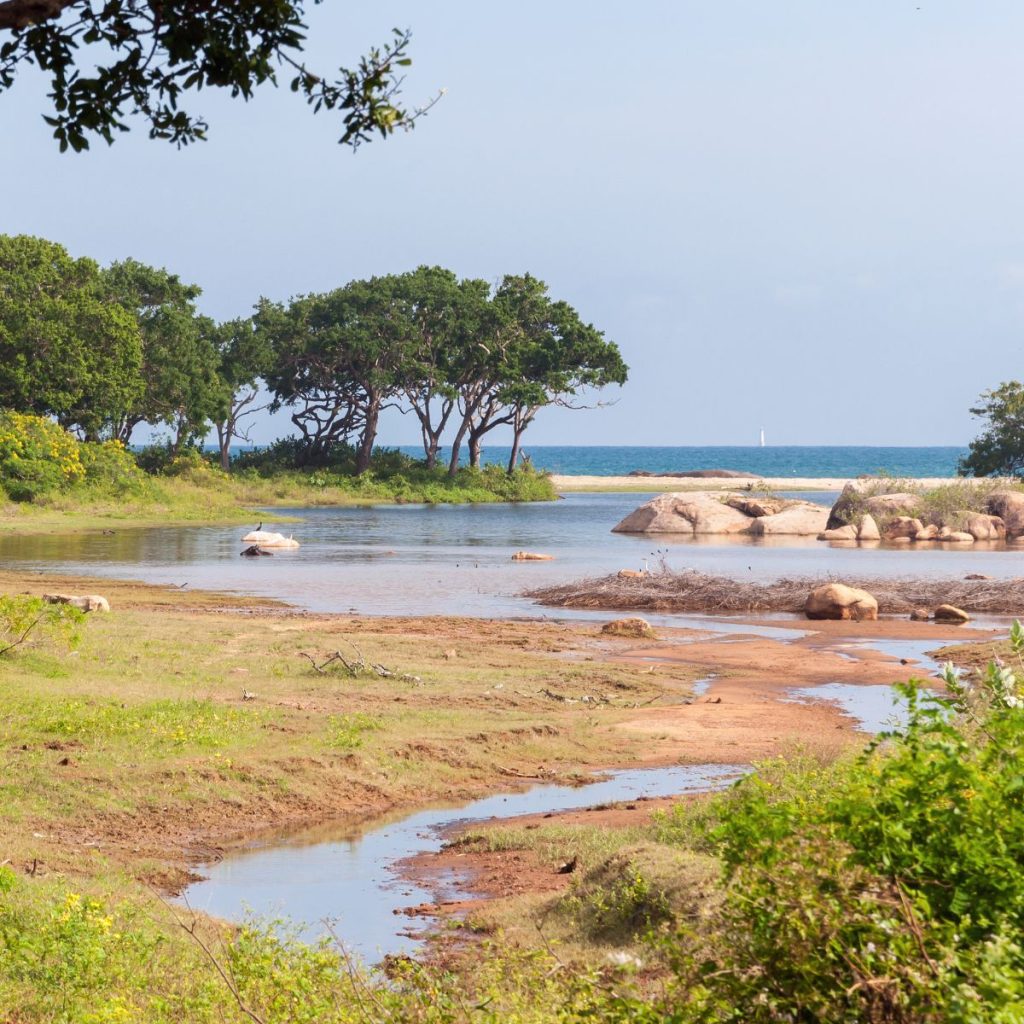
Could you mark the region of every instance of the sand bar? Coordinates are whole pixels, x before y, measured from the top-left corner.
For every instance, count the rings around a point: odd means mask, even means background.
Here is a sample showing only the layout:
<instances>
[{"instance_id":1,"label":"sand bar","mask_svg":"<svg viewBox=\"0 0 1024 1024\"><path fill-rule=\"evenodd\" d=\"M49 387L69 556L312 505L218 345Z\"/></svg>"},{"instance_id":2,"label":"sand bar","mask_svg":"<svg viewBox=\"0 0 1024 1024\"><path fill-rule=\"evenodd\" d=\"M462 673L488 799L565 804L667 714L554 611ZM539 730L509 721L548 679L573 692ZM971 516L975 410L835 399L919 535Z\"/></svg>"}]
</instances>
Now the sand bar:
<instances>
[{"instance_id":1,"label":"sand bar","mask_svg":"<svg viewBox=\"0 0 1024 1024\"><path fill-rule=\"evenodd\" d=\"M752 478L629 476L573 475L552 475L552 482L558 492L597 491L661 492L722 490L735 491L766 488L776 491L839 491L855 477L833 478L781 477ZM919 487L931 488L956 482L967 483L975 482L973 478L942 477L938 478L898 478ZM992 484L991 478L985 478L984 483Z\"/></svg>"}]
</instances>

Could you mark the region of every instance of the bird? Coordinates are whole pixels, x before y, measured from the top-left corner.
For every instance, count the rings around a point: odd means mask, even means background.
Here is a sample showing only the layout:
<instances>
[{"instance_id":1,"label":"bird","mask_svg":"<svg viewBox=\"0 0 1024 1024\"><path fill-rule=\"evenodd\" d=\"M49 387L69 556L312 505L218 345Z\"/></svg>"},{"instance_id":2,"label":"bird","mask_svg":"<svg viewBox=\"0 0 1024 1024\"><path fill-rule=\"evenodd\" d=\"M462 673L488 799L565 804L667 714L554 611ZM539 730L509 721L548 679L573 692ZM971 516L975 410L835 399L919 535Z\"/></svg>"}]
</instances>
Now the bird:
<instances>
[{"instance_id":1,"label":"bird","mask_svg":"<svg viewBox=\"0 0 1024 1024\"><path fill-rule=\"evenodd\" d=\"M257 532L262 531L263 527L263 525L262 520L257 527Z\"/></svg>"}]
</instances>

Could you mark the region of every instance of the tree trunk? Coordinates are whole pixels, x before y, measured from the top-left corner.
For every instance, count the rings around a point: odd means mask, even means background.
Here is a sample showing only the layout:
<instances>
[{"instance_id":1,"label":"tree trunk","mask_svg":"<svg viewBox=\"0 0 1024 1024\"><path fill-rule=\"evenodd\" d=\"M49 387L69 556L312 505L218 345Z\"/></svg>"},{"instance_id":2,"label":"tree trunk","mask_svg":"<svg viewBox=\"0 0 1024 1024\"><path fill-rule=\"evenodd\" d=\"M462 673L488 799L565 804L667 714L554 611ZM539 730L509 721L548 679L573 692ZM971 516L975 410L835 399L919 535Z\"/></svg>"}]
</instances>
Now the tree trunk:
<instances>
[{"instance_id":1,"label":"tree trunk","mask_svg":"<svg viewBox=\"0 0 1024 1024\"><path fill-rule=\"evenodd\" d=\"M356 474L360 475L369 469L376 436L380 409L378 401L373 401L367 408L366 417L357 452L356 463Z\"/></svg>"},{"instance_id":2,"label":"tree trunk","mask_svg":"<svg viewBox=\"0 0 1024 1024\"><path fill-rule=\"evenodd\" d=\"M507 471L510 476L514 471L519 458L522 434L523 430L516 429L514 433L512 447Z\"/></svg>"},{"instance_id":3,"label":"tree trunk","mask_svg":"<svg viewBox=\"0 0 1024 1024\"><path fill-rule=\"evenodd\" d=\"M469 440L470 464L473 468L479 469L480 465L482 448L482 434L479 434L471 432Z\"/></svg>"},{"instance_id":4,"label":"tree trunk","mask_svg":"<svg viewBox=\"0 0 1024 1024\"><path fill-rule=\"evenodd\" d=\"M448 474L449 478L454 478L458 470L461 452L461 447L469 426L468 419L463 421L459 429L453 442L451 456L449 462Z\"/></svg>"},{"instance_id":5,"label":"tree trunk","mask_svg":"<svg viewBox=\"0 0 1024 1024\"><path fill-rule=\"evenodd\" d=\"M230 444L234 432L231 428L230 420L223 423L219 422L215 424L220 454L220 462L221 468L225 473L230 472Z\"/></svg>"}]
</instances>

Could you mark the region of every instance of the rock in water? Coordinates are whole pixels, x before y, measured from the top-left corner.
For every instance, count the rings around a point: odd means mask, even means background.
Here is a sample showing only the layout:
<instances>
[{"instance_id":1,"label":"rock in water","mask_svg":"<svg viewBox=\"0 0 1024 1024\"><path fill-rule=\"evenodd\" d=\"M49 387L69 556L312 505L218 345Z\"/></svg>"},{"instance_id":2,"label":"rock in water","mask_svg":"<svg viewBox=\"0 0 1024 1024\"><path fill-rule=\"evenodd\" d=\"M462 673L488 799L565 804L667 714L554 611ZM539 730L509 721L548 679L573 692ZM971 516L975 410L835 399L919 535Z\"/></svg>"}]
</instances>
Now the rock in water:
<instances>
[{"instance_id":1,"label":"rock in water","mask_svg":"<svg viewBox=\"0 0 1024 1024\"><path fill-rule=\"evenodd\" d=\"M876 620L878 616L878 602L869 592L837 583L831 583L816 588L809 593L805 605L805 613L808 619L854 620L861 621Z\"/></svg>"},{"instance_id":2,"label":"rock in water","mask_svg":"<svg viewBox=\"0 0 1024 1024\"><path fill-rule=\"evenodd\" d=\"M808 502L792 502L779 513L756 518L751 525L750 533L754 535L767 536L808 536L815 537L825 528L829 512L827 508Z\"/></svg>"},{"instance_id":3,"label":"rock in water","mask_svg":"<svg viewBox=\"0 0 1024 1024\"><path fill-rule=\"evenodd\" d=\"M987 504L988 512L1002 520L1007 537L1014 537L1024 534L1024 493L1017 491L997 491L989 496Z\"/></svg>"},{"instance_id":4,"label":"rock in water","mask_svg":"<svg viewBox=\"0 0 1024 1024\"><path fill-rule=\"evenodd\" d=\"M543 561L554 560L554 556L547 554L529 552L520 550L516 552L511 556L511 560L516 561Z\"/></svg>"},{"instance_id":5,"label":"rock in water","mask_svg":"<svg viewBox=\"0 0 1024 1024\"><path fill-rule=\"evenodd\" d=\"M926 608L915 608L910 614L910 619L913 621L929 621L930 617L930 611Z\"/></svg>"},{"instance_id":6,"label":"rock in water","mask_svg":"<svg viewBox=\"0 0 1024 1024\"><path fill-rule=\"evenodd\" d=\"M861 518L857 529L858 539L864 541L878 541L882 538L876 521L870 513L865 513Z\"/></svg>"},{"instance_id":7,"label":"rock in water","mask_svg":"<svg viewBox=\"0 0 1024 1024\"><path fill-rule=\"evenodd\" d=\"M850 524L844 526L827 529L818 535L818 540L835 541L852 541L857 540L858 536L856 527Z\"/></svg>"},{"instance_id":8,"label":"rock in water","mask_svg":"<svg viewBox=\"0 0 1024 1024\"><path fill-rule=\"evenodd\" d=\"M970 621L970 615L965 611L955 606L948 604L943 604L936 608L934 612L934 618L936 622L952 624L962 624Z\"/></svg>"},{"instance_id":9,"label":"rock in water","mask_svg":"<svg viewBox=\"0 0 1024 1024\"><path fill-rule=\"evenodd\" d=\"M671 533L695 535L735 535L739 534L816 536L823 528L829 510L813 503L752 499L742 495L714 492L694 492L661 495L648 501L623 519L612 531L623 533Z\"/></svg>"}]
</instances>

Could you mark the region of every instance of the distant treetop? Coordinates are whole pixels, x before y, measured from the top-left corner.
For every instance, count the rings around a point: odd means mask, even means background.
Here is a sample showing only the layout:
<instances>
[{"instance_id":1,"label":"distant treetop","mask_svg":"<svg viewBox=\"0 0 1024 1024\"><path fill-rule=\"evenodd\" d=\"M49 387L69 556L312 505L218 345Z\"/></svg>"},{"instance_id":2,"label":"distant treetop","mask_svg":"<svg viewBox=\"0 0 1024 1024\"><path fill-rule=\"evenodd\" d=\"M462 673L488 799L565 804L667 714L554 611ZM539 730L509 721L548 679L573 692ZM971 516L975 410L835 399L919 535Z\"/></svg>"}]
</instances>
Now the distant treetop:
<instances>
[{"instance_id":1,"label":"distant treetop","mask_svg":"<svg viewBox=\"0 0 1024 1024\"><path fill-rule=\"evenodd\" d=\"M436 100L410 112L398 103L411 32L395 29L387 45L369 50L354 69L339 68L334 76L321 76L301 61L306 29L302 0L104 0L0 0L0 92L8 90L24 65L36 65L50 77L52 114L44 116L62 150L86 150L93 135L112 144L117 133L129 130L128 119L136 116L148 123L150 138L168 140L179 147L206 137L208 126L202 117L179 107L183 93L209 87L227 88L233 96L249 100L256 86L268 81L276 84L282 71L292 91L301 94L315 111L337 111L341 119L339 143L355 148L374 137L410 128Z\"/></svg>"}]
</instances>

